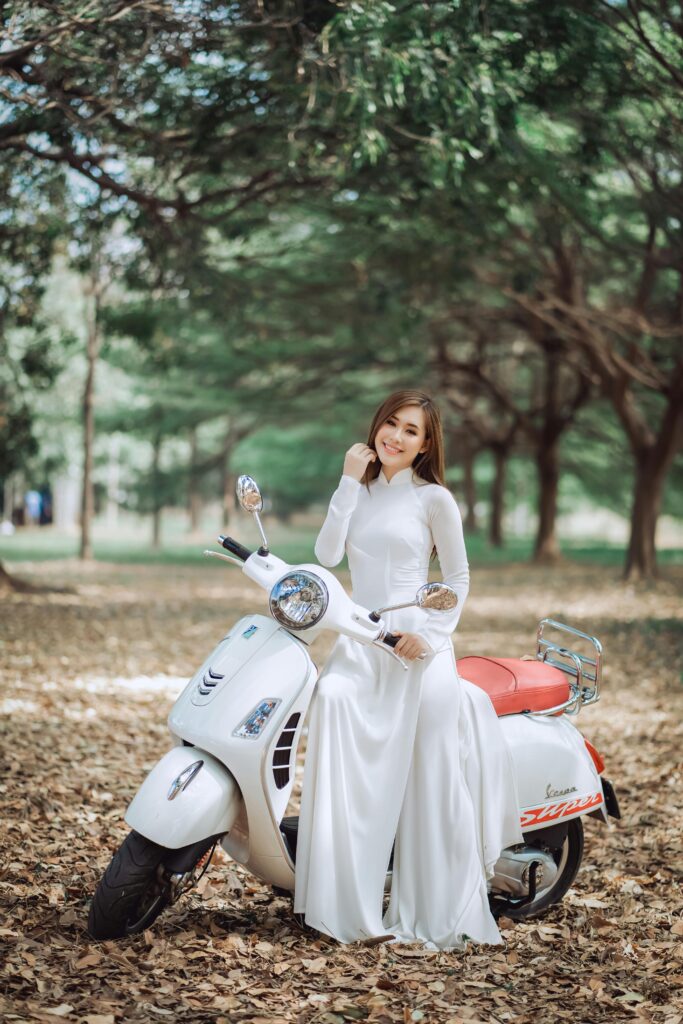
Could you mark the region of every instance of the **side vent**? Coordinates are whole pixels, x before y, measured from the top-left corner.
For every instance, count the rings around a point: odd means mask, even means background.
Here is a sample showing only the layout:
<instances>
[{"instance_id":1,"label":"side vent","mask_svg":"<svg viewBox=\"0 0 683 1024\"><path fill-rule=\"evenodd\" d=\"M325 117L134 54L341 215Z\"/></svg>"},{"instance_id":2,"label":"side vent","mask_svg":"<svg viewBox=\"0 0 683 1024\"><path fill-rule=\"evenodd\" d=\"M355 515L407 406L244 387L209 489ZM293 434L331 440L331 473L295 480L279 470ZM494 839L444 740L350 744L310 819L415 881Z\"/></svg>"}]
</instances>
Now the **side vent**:
<instances>
[{"instance_id":1,"label":"side vent","mask_svg":"<svg viewBox=\"0 0 683 1024\"><path fill-rule=\"evenodd\" d=\"M300 713L294 713L288 720L278 739L274 752L272 765L275 784L278 789L283 789L290 782L290 765L291 753L297 726L300 718Z\"/></svg>"},{"instance_id":2,"label":"side vent","mask_svg":"<svg viewBox=\"0 0 683 1024\"><path fill-rule=\"evenodd\" d=\"M210 694L220 681L224 679L224 674L216 672L209 666L198 686L198 692L202 695L206 695Z\"/></svg>"}]
</instances>

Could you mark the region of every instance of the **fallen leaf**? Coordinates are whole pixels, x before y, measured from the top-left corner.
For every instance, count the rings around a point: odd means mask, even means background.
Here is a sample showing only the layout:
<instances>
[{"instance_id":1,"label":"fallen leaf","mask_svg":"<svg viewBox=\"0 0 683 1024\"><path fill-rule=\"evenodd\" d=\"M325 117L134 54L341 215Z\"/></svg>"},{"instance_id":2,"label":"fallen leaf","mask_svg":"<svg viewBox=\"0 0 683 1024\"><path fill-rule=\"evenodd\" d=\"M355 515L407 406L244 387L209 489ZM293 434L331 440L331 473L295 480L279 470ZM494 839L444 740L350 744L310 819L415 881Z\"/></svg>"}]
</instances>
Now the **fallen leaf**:
<instances>
[{"instance_id":1,"label":"fallen leaf","mask_svg":"<svg viewBox=\"0 0 683 1024\"><path fill-rule=\"evenodd\" d=\"M301 963L308 972L316 974L320 973L325 969L327 962L326 957L321 957L313 959L302 958Z\"/></svg>"},{"instance_id":2,"label":"fallen leaf","mask_svg":"<svg viewBox=\"0 0 683 1024\"><path fill-rule=\"evenodd\" d=\"M645 1001L645 997L639 993L631 991L625 993L616 997L618 1001L630 1003L637 1003Z\"/></svg>"},{"instance_id":3,"label":"fallen leaf","mask_svg":"<svg viewBox=\"0 0 683 1024\"><path fill-rule=\"evenodd\" d=\"M75 967L80 969L97 965L103 960L99 953L91 953L82 957L76 962Z\"/></svg>"}]
</instances>

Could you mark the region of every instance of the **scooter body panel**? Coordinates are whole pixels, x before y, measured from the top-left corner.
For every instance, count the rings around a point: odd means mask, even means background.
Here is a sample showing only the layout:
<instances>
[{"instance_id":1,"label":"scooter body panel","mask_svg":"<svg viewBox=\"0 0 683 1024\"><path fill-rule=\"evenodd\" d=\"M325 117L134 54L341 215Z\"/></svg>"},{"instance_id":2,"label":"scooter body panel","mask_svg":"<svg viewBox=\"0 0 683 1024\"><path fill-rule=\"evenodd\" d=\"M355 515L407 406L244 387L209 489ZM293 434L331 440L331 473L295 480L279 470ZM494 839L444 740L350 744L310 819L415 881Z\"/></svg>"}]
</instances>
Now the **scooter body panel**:
<instances>
[{"instance_id":1,"label":"scooter body panel","mask_svg":"<svg viewBox=\"0 0 683 1024\"><path fill-rule=\"evenodd\" d=\"M126 811L125 820L129 826L148 839L170 849L177 849L211 836L229 831L239 811L241 796L237 783L225 766L205 751L195 747L177 746L166 753L150 772Z\"/></svg>"},{"instance_id":2,"label":"scooter body panel","mask_svg":"<svg viewBox=\"0 0 683 1024\"><path fill-rule=\"evenodd\" d=\"M519 714L500 717L500 723L515 764L520 808L520 825L525 833L600 810L606 818L602 783L581 734L565 715L548 717Z\"/></svg>"},{"instance_id":3,"label":"scooter body panel","mask_svg":"<svg viewBox=\"0 0 683 1024\"><path fill-rule=\"evenodd\" d=\"M209 751L232 769L243 761L253 764L253 750L260 750L287 718L290 707L310 674L312 663L304 647L273 620L261 615L242 617L212 652L178 697L169 714L168 723L171 732L180 739Z\"/></svg>"},{"instance_id":4,"label":"scooter body panel","mask_svg":"<svg viewBox=\"0 0 683 1024\"><path fill-rule=\"evenodd\" d=\"M303 644L267 616L255 615L241 618L195 674L170 711L168 723L173 735L206 751L226 765L237 784L243 800L243 811L238 815L229 834L221 842L231 856L261 878L284 887L293 886L293 866L279 828L294 781L296 750L318 673Z\"/></svg>"}]
</instances>

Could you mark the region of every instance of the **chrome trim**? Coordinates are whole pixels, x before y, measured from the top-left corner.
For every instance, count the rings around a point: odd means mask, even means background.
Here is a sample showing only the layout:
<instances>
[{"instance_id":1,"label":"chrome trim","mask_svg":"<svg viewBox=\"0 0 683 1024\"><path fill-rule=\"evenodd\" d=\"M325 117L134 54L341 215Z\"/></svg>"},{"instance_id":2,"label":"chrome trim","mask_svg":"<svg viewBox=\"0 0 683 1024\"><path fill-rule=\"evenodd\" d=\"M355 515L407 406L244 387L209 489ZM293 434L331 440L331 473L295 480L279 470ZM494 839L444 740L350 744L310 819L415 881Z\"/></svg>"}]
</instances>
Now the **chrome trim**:
<instances>
[{"instance_id":1,"label":"chrome trim","mask_svg":"<svg viewBox=\"0 0 683 1024\"><path fill-rule=\"evenodd\" d=\"M490 890L518 897L526 896L529 891L529 878L531 863L537 863L536 881L538 886L537 893L549 889L558 877L558 867L550 853L531 846L504 849L493 867L493 875L490 881Z\"/></svg>"},{"instance_id":2,"label":"chrome trim","mask_svg":"<svg viewBox=\"0 0 683 1024\"><path fill-rule=\"evenodd\" d=\"M258 485L255 480L248 475L244 474L239 476L236 482L236 494L241 507L246 511L250 513L261 511L263 507L263 499Z\"/></svg>"},{"instance_id":3,"label":"chrome trim","mask_svg":"<svg viewBox=\"0 0 683 1024\"><path fill-rule=\"evenodd\" d=\"M269 597L269 609L272 616L277 622L288 630L301 631L311 628L318 624L325 614L329 605L329 590L323 579L309 570L291 569L277 580L271 589ZM294 620L281 610L278 597L274 596L277 589L286 579L300 577L312 581L320 590L320 595L322 602L322 609L313 621L303 624Z\"/></svg>"},{"instance_id":4,"label":"chrome trim","mask_svg":"<svg viewBox=\"0 0 683 1024\"><path fill-rule=\"evenodd\" d=\"M547 715L571 708L570 714L577 713L580 707L595 703L599 699L602 676L602 645L596 637L585 633L573 627L550 618L543 618L537 628L536 655L537 659L574 677L575 682L570 684L572 688L572 694L567 702L554 708L532 714ZM545 628L562 632L581 639L592 645L595 651L595 658L590 657L563 646L544 637ZM594 685L590 686L584 685L584 680Z\"/></svg>"},{"instance_id":5,"label":"chrome trim","mask_svg":"<svg viewBox=\"0 0 683 1024\"><path fill-rule=\"evenodd\" d=\"M172 782L167 793L167 800L174 800L178 794L186 789L204 765L204 760L198 760L182 771Z\"/></svg>"},{"instance_id":6,"label":"chrome trim","mask_svg":"<svg viewBox=\"0 0 683 1024\"><path fill-rule=\"evenodd\" d=\"M404 670L404 671L408 671L409 667L407 662L396 653L394 649L383 642L384 638L390 631L385 628L383 628L380 634L372 641L372 645L376 646L397 660Z\"/></svg>"},{"instance_id":7,"label":"chrome trim","mask_svg":"<svg viewBox=\"0 0 683 1024\"><path fill-rule=\"evenodd\" d=\"M525 710L520 713L532 717L539 717L550 716L564 712L568 714L577 714L581 706L581 694L574 684L570 684L572 692L569 699L565 702L551 708L535 711Z\"/></svg>"},{"instance_id":8,"label":"chrome trim","mask_svg":"<svg viewBox=\"0 0 683 1024\"><path fill-rule=\"evenodd\" d=\"M417 606L430 610L440 610L449 611L454 609L458 603L458 595L448 584L436 582L428 582L419 587L414 599L407 602L381 608L374 611L370 614L378 618L386 612ZM447 606L441 608L437 607L430 609L428 603L431 596L440 594L448 602Z\"/></svg>"},{"instance_id":9,"label":"chrome trim","mask_svg":"<svg viewBox=\"0 0 683 1024\"><path fill-rule=\"evenodd\" d=\"M417 599L412 600L412 601L391 606L383 607L372 611L370 615L380 617L385 613L391 611L403 609L417 605Z\"/></svg>"},{"instance_id":10,"label":"chrome trim","mask_svg":"<svg viewBox=\"0 0 683 1024\"><path fill-rule=\"evenodd\" d=\"M248 475L242 475L238 477L236 485L236 491L239 502L242 508L253 515L255 519L262 539L263 549L262 554L268 554L268 543L263 528L259 514L263 508L263 500L256 481Z\"/></svg>"},{"instance_id":11,"label":"chrome trim","mask_svg":"<svg viewBox=\"0 0 683 1024\"><path fill-rule=\"evenodd\" d=\"M203 676L202 679L198 685L198 692L202 695L209 695L218 684L221 681L225 678L225 675L214 671L210 666Z\"/></svg>"},{"instance_id":12,"label":"chrome trim","mask_svg":"<svg viewBox=\"0 0 683 1024\"><path fill-rule=\"evenodd\" d=\"M253 514L256 521L259 532L261 537L263 548L267 554L269 548L268 543L260 517L258 512L254 512Z\"/></svg>"}]
</instances>

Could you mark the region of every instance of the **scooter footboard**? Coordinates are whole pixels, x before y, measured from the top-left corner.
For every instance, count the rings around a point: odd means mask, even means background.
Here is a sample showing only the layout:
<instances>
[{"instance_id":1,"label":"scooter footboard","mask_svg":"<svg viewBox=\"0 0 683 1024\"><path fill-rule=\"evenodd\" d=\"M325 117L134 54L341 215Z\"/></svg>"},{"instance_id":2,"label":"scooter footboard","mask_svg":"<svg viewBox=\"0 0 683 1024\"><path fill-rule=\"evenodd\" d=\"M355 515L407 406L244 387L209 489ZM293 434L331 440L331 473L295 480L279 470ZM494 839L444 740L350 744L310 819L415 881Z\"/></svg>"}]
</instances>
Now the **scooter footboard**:
<instances>
[{"instance_id":1,"label":"scooter footboard","mask_svg":"<svg viewBox=\"0 0 683 1024\"><path fill-rule=\"evenodd\" d=\"M126 811L125 820L130 827L151 841L170 849L177 849L211 836L228 832L237 818L242 799L239 788L233 776L215 757L196 747L178 746L169 751L152 769Z\"/></svg>"}]
</instances>

